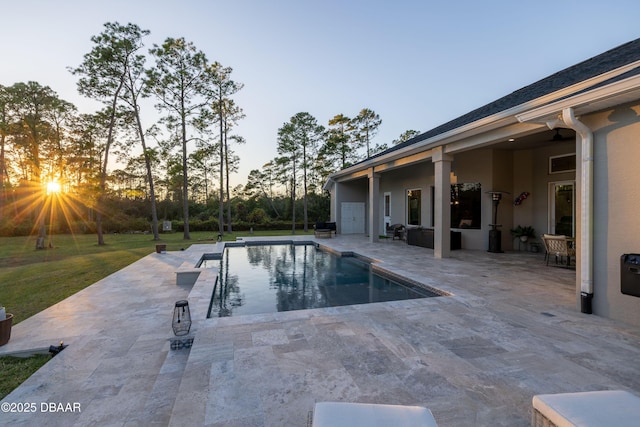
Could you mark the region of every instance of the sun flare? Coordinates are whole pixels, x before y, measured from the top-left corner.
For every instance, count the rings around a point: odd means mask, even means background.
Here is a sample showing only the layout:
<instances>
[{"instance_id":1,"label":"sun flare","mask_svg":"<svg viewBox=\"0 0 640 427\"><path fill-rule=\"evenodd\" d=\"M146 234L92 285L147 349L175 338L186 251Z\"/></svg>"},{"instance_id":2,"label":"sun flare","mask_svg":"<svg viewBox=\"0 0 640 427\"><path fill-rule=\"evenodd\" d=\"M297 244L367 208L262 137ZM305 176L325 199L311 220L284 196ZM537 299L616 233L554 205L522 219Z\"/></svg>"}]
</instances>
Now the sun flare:
<instances>
[{"instance_id":1,"label":"sun flare","mask_svg":"<svg viewBox=\"0 0 640 427\"><path fill-rule=\"evenodd\" d=\"M47 194L51 194L60 193L61 189L61 185L57 182L53 181L49 182L48 182L46 186Z\"/></svg>"}]
</instances>

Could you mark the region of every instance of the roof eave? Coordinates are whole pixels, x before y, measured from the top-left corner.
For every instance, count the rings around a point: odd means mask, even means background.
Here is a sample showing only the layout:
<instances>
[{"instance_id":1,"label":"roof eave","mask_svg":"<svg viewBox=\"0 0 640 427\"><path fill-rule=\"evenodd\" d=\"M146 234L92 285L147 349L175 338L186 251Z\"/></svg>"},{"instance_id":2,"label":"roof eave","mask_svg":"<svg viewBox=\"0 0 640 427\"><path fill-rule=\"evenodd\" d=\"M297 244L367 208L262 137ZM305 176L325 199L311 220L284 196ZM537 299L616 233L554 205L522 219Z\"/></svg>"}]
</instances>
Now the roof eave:
<instances>
[{"instance_id":1,"label":"roof eave","mask_svg":"<svg viewBox=\"0 0 640 427\"><path fill-rule=\"evenodd\" d=\"M636 80L640 77L635 76L589 91L588 88L640 67L640 61L635 61L623 66L534 99L494 114L423 140L419 140L408 146L362 162L330 175L324 187L330 187L330 182L340 180L356 173L414 153L430 149L466 138L512 123L521 123L533 120L529 117L536 117L541 114L552 114L558 111L556 104L560 105L578 98L586 100L595 93L606 94L608 88L627 82L628 90L633 90L633 85L640 85Z\"/></svg>"},{"instance_id":2,"label":"roof eave","mask_svg":"<svg viewBox=\"0 0 640 427\"><path fill-rule=\"evenodd\" d=\"M623 80L569 97L542 106L516 115L519 122L533 122L544 123L555 120L560 112L564 109L569 107L573 108L578 115L582 115L602 110L613 105L618 105L627 101L632 101L640 98L640 75L636 75Z\"/></svg>"}]
</instances>

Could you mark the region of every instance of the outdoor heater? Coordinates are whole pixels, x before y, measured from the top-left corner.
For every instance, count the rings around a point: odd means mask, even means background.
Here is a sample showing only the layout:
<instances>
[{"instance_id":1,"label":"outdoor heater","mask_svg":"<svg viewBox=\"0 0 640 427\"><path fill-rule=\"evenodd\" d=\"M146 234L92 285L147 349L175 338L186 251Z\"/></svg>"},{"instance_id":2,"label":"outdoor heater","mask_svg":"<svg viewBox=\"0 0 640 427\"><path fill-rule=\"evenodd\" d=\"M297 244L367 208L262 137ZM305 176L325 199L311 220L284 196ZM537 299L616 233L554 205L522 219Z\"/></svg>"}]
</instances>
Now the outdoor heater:
<instances>
[{"instance_id":1,"label":"outdoor heater","mask_svg":"<svg viewBox=\"0 0 640 427\"><path fill-rule=\"evenodd\" d=\"M175 303L172 325L173 331L176 336L181 336L186 335L189 333L192 322L190 312L189 305L187 300L180 300Z\"/></svg>"},{"instance_id":2,"label":"outdoor heater","mask_svg":"<svg viewBox=\"0 0 640 427\"><path fill-rule=\"evenodd\" d=\"M502 226L497 223L497 218L498 206L503 194L509 194L511 193L500 191L488 191L487 193L491 195L492 200L493 204L493 223L488 225L492 227L489 231L489 245L488 252L498 253L502 253L501 244L501 231L497 228Z\"/></svg>"}]
</instances>

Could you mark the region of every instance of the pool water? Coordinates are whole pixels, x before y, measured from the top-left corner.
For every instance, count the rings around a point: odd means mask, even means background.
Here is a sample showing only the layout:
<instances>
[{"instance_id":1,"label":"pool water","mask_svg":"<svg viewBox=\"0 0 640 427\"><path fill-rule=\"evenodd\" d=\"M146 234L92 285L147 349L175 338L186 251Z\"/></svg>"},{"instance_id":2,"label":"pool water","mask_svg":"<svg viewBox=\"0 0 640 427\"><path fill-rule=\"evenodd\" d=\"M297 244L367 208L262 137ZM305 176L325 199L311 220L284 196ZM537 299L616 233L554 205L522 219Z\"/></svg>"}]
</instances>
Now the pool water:
<instances>
[{"instance_id":1,"label":"pool water","mask_svg":"<svg viewBox=\"0 0 640 427\"><path fill-rule=\"evenodd\" d=\"M321 250L312 245L277 244L273 245L256 245L237 247L226 247L221 259L213 260L204 259L200 267L219 267L219 278L214 288L208 317L221 317L338 306L439 296L423 288L408 284L403 285L373 272L370 264L352 256L338 256Z\"/></svg>"}]
</instances>

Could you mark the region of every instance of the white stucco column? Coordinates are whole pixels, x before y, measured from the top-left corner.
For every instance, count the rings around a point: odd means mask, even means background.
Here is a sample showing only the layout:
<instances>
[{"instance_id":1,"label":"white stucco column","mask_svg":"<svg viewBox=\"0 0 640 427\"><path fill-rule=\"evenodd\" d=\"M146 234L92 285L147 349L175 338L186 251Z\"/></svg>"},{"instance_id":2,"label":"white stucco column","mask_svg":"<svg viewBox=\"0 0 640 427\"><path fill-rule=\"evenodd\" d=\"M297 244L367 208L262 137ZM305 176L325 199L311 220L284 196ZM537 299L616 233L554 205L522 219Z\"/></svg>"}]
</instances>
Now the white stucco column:
<instances>
[{"instance_id":1,"label":"white stucco column","mask_svg":"<svg viewBox=\"0 0 640 427\"><path fill-rule=\"evenodd\" d=\"M379 199L380 201L379 186L380 176L374 172L372 167L368 172L369 194L368 221L368 226L369 242L377 242L379 233L380 221L380 212Z\"/></svg>"},{"instance_id":2,"label":"white stucco column","mask_svg":"<svg viewBox=\"0 0 640 427\"><path fill-rule=\"evenodd\" d=\"M331 186L330 195L331 193L330 206L330 218L329 220L337 223L339 228L339 223L341 219L339 217L339 189L340 185L338 182L334 181Z\"/></svg>"},{"instance_id":3,"label":"white stucco column","mask_svg":"<svg viewBox=\"0 0 640 427\"><path fill-rule=\"evenodd\" d=\"M452 156L444 153L444 147L433 148L432 161L434 165L435 184L434 205L434 258L446 258L450 256L450 214L451 186L450 177Z\"/></svg>"}]
</instances>

